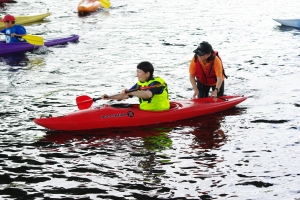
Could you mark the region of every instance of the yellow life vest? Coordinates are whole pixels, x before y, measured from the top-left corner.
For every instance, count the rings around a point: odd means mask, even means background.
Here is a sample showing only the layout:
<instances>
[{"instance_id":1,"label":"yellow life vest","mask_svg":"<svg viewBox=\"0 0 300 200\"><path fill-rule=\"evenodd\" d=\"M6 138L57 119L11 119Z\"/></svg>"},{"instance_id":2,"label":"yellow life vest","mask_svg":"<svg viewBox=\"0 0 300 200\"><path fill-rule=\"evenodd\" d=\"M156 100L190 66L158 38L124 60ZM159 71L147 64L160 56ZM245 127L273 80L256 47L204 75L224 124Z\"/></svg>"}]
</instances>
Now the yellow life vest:
<instances>
[{"instance_id":1,"label":"yellow life vest","mask_svg":"<svg viewBox=\"0 0 300 200\"><path fill-rule=\"evenodd\" d=\"M159 77L155 77L155 78L146 82L142 82L138 81L137 86L139 87L143 87L150 86L150 84L156 81L156 82L160 82L160 84L164 86L164 89L162 93L160 94L155 94L149 99L145 99L139 98L140 104L140 106L139 106L141 110L158 111L168 110L170 108L170 104L168 94L168 90L166 82L161 78Z\"/></svg>"}]
</instances>

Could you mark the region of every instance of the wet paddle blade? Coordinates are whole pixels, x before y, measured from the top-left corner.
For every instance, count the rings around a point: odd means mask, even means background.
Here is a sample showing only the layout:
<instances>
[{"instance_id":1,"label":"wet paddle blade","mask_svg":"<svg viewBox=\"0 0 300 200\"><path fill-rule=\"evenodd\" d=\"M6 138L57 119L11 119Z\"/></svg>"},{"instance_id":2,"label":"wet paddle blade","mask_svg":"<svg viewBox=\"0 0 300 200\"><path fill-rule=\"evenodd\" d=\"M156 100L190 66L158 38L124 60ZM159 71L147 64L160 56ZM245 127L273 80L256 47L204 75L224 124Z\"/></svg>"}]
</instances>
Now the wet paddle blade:
<instances>
[{"instance_id":1,"label":"wet paddle blade","mask_svg":"<svg viewBox=\"0 0 300 200\"><path fill-rule=\"evenodd\" d=\"M79 109L80 110L81 110L85 109L90 108L93 103L93 99L90 97L86 95L82 95L84 96L79 96L76 98L76 102L77 106Z\"/></svg>"},{"instance_id":2,"label":"wet paddle blade","mask_svg":"<svg viewBox=\"0 0 300 200\"><path fill-rule=\"evenodd\" d=\"M101 5L105 8L108 9L110 6L110 2L107 0L100 0Z\"/></svg>"},{"instance_id":3,"label":"wet paddle blade","mask_svg":"<svg viewBox=\"0 0 300 200\"><path fill-rule=\"evenodd\" d=\"M44 44L44 39L42 37L34 35L30 35L28 34L24 36L21 37L24 39L29 43L35 45L39 46L43 46Z\"/></svg>"}]
</instances>

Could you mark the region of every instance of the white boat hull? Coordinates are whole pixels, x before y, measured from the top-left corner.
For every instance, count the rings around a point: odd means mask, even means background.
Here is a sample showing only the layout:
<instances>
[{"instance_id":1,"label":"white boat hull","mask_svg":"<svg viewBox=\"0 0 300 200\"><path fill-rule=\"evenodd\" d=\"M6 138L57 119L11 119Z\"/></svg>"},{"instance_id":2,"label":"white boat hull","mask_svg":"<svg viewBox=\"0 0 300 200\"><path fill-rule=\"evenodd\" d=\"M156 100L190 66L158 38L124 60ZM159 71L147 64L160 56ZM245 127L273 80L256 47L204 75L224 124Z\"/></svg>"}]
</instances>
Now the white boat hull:
<instances>
[{"instance_id":1,"label":"white boat hull","mask_svg":"<svg viewBox=\"0 0 300 200\"><path fill-rule=\"evenodd\" d=\"M300 19L272 19L275 21L285 26L296 27L296 28L300 28Z\"/></svg>"}]
</instances>

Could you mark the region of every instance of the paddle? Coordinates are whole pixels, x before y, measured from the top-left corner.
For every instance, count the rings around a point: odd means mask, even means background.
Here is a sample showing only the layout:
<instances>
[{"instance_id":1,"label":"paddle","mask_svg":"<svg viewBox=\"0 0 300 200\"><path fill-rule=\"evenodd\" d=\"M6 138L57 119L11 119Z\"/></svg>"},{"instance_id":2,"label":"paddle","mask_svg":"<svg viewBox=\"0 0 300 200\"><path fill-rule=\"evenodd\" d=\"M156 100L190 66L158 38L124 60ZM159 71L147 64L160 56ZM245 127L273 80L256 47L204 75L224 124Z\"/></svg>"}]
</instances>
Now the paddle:
<instances>
[{"instance_id":1,"label":"paddle","mask_svg":"<svg viewBox=\"0 0 300 200\"><path fill-rule=\"evenodd\" d=\"M107 0L100 0L101 5L105 8L108 9L110 6L110 2Z\"/></svg>"},{"instance_id":2,"label":"paddle","mask_svg":"<svg viewBox=\"0 0 300 200\"><path fill-rule=\"evenodd\" d=\"M28 43L39 46L43 46L44 44L44 39L42 37L34 35L26 34L28 35L21 36L17 36L15 37L20 37L26 40ZM3 34L6 35L10 35L8 34Z\"/></svg>"},{"instance_id":3,"label":"paddle","mask_svg":"<svg viewBox=\"0 0 300 200\"><path fill-rule=\"evenodd\" d=\"M29 43L34 45L43 46L44 44L44 39L42 37L34 35L30 35L28 34L21 37L24 39Z\"/></svg>"},{"instance_id":4,"label":"paddle","mask_svg":"<svg viewBox=\"0 0 300 200\"><path fill-rule=\"evenodd\" d=\"M103 98L100 97L96 98L92 98L86 95L81 95L83 96L79 96L76 98L76 102L79 109L81 110L85 109L90 108L93 103L94 102ZM163 85L159 84L158 85L143 87L141 87L139 88L126 91L126 93L128 93L140 90L145 90L153 88L160 87ZM120 94L119 92L118 94L110 95L109 97L115 96Z\"/></svg>"}]
</instances>

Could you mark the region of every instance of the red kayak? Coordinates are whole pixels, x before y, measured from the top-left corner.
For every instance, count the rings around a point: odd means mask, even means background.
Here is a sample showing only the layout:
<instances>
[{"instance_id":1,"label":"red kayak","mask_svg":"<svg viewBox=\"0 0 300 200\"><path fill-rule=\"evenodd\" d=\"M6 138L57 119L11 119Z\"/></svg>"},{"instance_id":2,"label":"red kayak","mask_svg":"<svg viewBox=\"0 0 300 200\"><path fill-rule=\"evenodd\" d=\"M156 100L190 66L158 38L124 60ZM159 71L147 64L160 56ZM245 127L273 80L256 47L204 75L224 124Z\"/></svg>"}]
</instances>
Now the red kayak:
<instances>
[{"instance_id":1,"label":"red kayak","mask_svg":"<svg viewBox=\"0 0 300 200\"><path fill-rule=\"evenodd\" d=\"M72 113L60 116L34 119L35 123L51 130L61 130L65 131L84 130L88 130L117 127L129 127L140 126L172 122L218 112L231 108L247 99L246 97L240 96L223 96L215 99L211 97L189 100L180 100L171 102L171 109L164 111L148 111L140 110L138 104L120 104L104 105L100 107L76 111Z\"/></svg>"}]
</instances>

